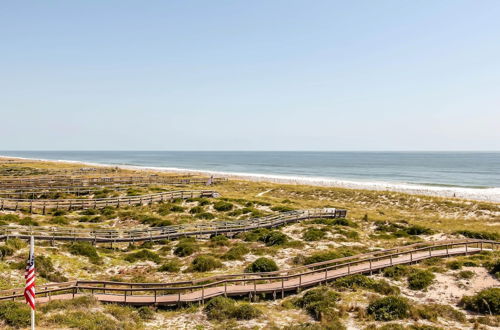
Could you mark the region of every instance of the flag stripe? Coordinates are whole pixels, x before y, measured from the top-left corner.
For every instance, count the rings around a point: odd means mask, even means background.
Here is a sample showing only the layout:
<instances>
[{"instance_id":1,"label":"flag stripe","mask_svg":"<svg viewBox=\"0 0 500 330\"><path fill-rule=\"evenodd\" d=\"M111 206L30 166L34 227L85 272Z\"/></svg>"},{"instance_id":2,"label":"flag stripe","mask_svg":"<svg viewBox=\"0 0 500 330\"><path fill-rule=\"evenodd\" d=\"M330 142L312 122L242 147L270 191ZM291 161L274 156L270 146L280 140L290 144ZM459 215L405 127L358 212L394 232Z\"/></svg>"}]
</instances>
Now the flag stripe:
<instances>
[{"instance_id":1,"label":"flag stripe","mask_svg":"<svg viewBox=\"0 0 500 330\"><path fill-rule=\"evenodd\" d=\"M29 255L25 271L25 276L26 282L24 291L24 295L27 302L34 311L35 309L35 281L36 277L35 270L35 262L33 254L31 250Z\"/></svg>"}]
</instances>

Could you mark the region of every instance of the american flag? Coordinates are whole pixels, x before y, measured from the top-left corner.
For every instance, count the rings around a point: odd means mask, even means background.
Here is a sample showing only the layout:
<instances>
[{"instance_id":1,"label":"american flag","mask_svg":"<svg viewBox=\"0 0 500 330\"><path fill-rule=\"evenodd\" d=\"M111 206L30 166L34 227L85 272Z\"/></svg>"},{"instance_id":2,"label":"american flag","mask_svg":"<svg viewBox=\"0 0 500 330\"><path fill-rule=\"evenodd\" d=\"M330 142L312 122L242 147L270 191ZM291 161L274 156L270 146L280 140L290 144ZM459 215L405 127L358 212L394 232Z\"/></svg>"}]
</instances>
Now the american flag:
<instances>
[{"instance_id":1,"label":"american flag","mask_svg":"<svg viewBox=\"0 0 500 330\"><path fill-rule=\"evenodd\" d=\"M31 306L32 310L35 310L35 264L33 244L33 237L32 239L29 257L27 263L25 274L26 284L25 283L24 295L27 303Z\"/></svg>"}]
</instances>

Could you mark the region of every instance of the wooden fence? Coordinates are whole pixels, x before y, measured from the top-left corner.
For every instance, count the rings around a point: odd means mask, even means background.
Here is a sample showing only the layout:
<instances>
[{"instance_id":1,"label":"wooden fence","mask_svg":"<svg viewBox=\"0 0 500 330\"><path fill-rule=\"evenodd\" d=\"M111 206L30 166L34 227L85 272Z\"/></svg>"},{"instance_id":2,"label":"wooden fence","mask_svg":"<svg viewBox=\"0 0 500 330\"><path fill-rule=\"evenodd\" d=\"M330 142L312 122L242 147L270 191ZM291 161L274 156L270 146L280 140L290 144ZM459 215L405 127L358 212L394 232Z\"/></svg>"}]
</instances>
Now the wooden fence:
<instances>
[{"instance_id":1,"label":"wooden fence","mask_svg":"<svg viewBox=\"0 0 500 330\"><path fill-rule=\"evenodd\" d=\"M42 227L4 226L0 226L0 240L4 240L10 238L20 238L27 239L31 236L34 236L36 240L59 241L87 241L95 243L109 243L154 241L181 237L224 234L230 235L259 228L270 228L279 226L288 223L315 218L344 218L347 214L346 210L329 208L327 209L317 209L297 211L293 211L265 217L241 220L229 221L196 222L187 224L157 227L135 230L87 229L77 228ZM209 192L204 192L206 196ZM186 197L191 195L183 195Z\"/></svg>"},{"instance_id":2,"label":"wooden fence","mask_svg":"<svg viewBox=\"0 0 500 330\"><path fill-rule=\"evenodd\" d=\"M81 176L77 177L69 176L52 176L38 177L6 178L0 179L0 189L18 189L24 187L40 187L75 186L83 186L119 184L130 184L128 185L143 184L173 185L190 184L205 184L210 180L211 183L218 183L227 181L227 178L194 178L183 176L177 176L167 177L154 175L152 176L107 176L89 177Z\"/></svg>"},{"instance_id":3,"label":"wooden fence","mask_svg":"<svg viewBox=\"0 0 500 330\"><path fill-rule=\"evenodd\" d=\"M20 199L0 198L0 210L25 210L31 213L39 211L44 215L48 209L62 210L97 209L107 207L118 207L136 205L145 205L160 202L170 201L179 198L184 199L202 197L218 197L218 192L211 190L172 191L136 196L129 196L105 198L91 199Z\"/></svg>"},{"instance_id":4,"label":"wooden fence","mask_svg":"<svg viewBox=\"0 0 500 330\"><path fill-rule=\"evenodd\" d=\"M354 274L369 274L394 265L415 263L430 258L463 255L495 250L500 243L495 241L481 240L455 240L420 243L387 250L377 251L349 257L336 259L281 271L266 273L251 273L222 275L191 280L167 283L127 283L119 282L78 280L69 282L48 284L37 287L37 301L42 303L55 299L69 299L88 294L103 302L121 303L137 305L179 305L196 302L203 303L206 299L218 296L249 296L251 301L258 294L271 294L275 299L279 294L283 298L286 292L298 292L303 289L328 282L343 277ZM0 291L0 300L14 300L23 298L23 288Z\"/></svg>"}]
</instances>

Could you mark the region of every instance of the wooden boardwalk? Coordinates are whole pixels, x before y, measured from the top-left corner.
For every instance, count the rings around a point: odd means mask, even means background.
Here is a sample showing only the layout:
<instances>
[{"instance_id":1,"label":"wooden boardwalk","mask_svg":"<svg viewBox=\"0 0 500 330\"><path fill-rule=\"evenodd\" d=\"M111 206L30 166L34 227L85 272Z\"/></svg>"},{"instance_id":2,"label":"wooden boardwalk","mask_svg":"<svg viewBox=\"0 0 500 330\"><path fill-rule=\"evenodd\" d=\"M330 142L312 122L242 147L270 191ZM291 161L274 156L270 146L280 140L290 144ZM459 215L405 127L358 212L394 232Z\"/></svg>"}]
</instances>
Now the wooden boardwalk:
<instances>
[{"instance_id":1,"label":"wooden boardwalk","mask_svg":"<svg viewBox=\"0 0 500 330\"><path fill-rule=\"evenodd\" d=\"M207 299L218 296L249 296L250 300L258 294L271 294L274 298L284 297L287 292L299 292L303 289L325 283L351 274L369 274L394 265L415 263L427 259L437 257L446 257L471 254L486 251L496 250L499 242L482 240L462 240L460 241L446 241L427 243L420 243L393 249L381 251L328 261L271 273L235 274L217 276L190 281L167 283L129 283L98 281L76 281L38 286L37 291L37 302L42 303L52 300L70 299L86 295L91 295L101 302L129 304L134 305L182 305L188 303L203 302ZM0 291L0 300L14 300L23 298L23 288Z\"/></svg>"},{"instance_id":2,"label":"wooden boardwalk","mask_svg":"<svg viewBox=\"0 0 500 330\"><path fill-rule=\"evenodd\" d=\"M159 176L155 175L149 176L68 176L64 175L60 176L55 175L53 176L27 177L8 177L0 178L0 189L17 189L25 187L35 188L47 187L45 188L56 187L70 187L77 186L81 187L88 186L101 186L121 184L134 185L138 184L145 185L172 185L195 184L206 184L209 180L213 183L227 182L227 178L214 178L178 176Z\"/></svg>"},{"instance_id":3,"label":"wooden boardwalk","mask_svg":"<svg viewBox=\"0 0 500 330\"><path fill-rule=\"evenodd\" d=\"M136 230L89 229L75 228L43 227L9 226L0 226L0 240L4 240L10 238L18 238L27 239L31 236L34 236L36 240L59 241L88 241L94 243L109 243L153 241L182 237L210 235L219 235L223 234L231 236L240 232L248 231L259 228L270 228L293 222L309 219L318 218L344 218L347 214L346 210L330 208L326 209L316 209L286 212L281 214L264 217L241 220L224 221L197 222L186 224L158 227ZM208 192L203 192L200 196L208 196Z\"/></svg>"},{"instance_id":4,"label":"wooden boardwalk","mask_svg":"<svg viewBox=\"0 0 500 330\"><path fill-rule=\"evenodd\" d=\"M120 207L136 205L147 205L155 203L171 201L175 199L182 199L204 197L216 197L220 195L214 190L184 190L182 191L172 191L134 196L113 197L109 198L75 199L24 199L0 198L0 211L7 210L14 210L12 211L23 210L32 213L38 212L45 214L47 210L53 209L58 210L66 210L70 211L75 210L94 209L98 209L106 207Z\"/></svg>"}]
</instances>

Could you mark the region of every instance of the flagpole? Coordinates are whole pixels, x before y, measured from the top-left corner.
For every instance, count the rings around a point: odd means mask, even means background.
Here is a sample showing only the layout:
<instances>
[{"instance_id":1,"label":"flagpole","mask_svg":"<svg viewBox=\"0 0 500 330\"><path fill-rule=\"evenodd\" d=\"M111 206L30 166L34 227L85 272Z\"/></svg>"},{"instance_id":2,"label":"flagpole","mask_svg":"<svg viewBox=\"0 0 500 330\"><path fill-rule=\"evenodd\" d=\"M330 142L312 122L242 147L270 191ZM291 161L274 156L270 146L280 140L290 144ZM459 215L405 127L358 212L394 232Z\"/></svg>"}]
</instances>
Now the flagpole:
<instances>
[{"instance_id":1,"label":"flagpole","mask_svg":"<svg viewBox=\"0 0 500 330\"><path fill-rule=\"evenodd\" d=\"M35 330L35 309L33 308L31 308L31 329L34 330ZM33 256L34 256L34 236L31 236L30 243L30 255Z\"/></svg>"}]
</instances>

